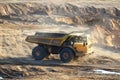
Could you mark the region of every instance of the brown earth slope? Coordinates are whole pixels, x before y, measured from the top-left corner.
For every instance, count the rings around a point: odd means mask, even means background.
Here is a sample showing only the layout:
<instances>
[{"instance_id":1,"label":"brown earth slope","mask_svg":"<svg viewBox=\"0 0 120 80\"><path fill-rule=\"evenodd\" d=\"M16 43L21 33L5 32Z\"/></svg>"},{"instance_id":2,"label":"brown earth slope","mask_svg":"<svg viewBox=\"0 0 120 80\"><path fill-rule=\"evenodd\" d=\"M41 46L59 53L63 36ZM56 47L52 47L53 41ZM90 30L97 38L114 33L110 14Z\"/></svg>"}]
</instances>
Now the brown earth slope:
<instances>
[{"instance_id":1,"label":"brown earth slope","mask_svg":"<svg viewBox=\"0 0 120 80\"><path fill-rule=\"evenodd\" d=\"M104 69L104 70L120 72L119 63L120 65L120 49L119 51L120 45L120 11L119 0L118 2L114 1L107 1L99 0L83 1L79 0L75 1L69 0L70 2L66 0L62 2L59 0L41 1L36 0L36 2L27 2L20 0L18 0L20 2L11 2L13 0L10 0L10 2L5 3L4 1L0 3L0 65L0 77L14 79L20 78L21 79L32 80L36 79L47 80L51 80L55 79L60 80L94 80L118 80L120 79L119 75L111 74L99 74L95 73L94 69ZM84 57L80 58L76 61L72 63L66 64L61 63L56 56L49 60L38 61L34 61L31 57L31 53L32 49L37 45L35 44L29 43L25 41L25 38L29 35L31 35L38 31L41 32L66 32L77 31L75 30L85 32L86 34L90 34L92 42L96 45L100 46L98 47L93 47L94 53L95 54L88 55Z\"/></svg>"},{"instance_id":2,"label":"brown earth slope","mask_svg":"<svg viewBox=\"0 0 120 80\"><path fill-rule=\"evenodd\" d=\"M89 29L89 30L85 32L91 34L92 41L98 45L103 46L113 47L118 48L120 47L120 42L119 44L120 38L120 12L119 8L111 7L106 7L105 9L105 6L101 7L87 6L80 6L77 4L67 3L61 4L45 3L46 4L40 3L0 3L0 19L1 25L0 23L1 29L1 37L2 46L1 44L0 47L2 47L3 52L2 52L3 54L8 52L9 50L12 51L14 51L10 53L16 54L16 50L20 50L22 49L24 51L17 51L21 54L26 51L26 52L30 53L30 49L25 50L21 48L27 47L25 41L24 43L25 38L24 33L26 31L22 25L32 26L34 25L38 25L39 26L33 28L40 28L40 24L41 25L65 26L81 27L85 28L88 27ZM18 30L8 30L3 28L7 27L11 28L13 26L13 28L11 29L15 29L16 28ZM15 35L16 36L19 35L18 41L14 39ZM11 35L8 38L7 36L6 38L7 34ZM17 44L19 40L20 42L21 43ZM58 31L62 31L64 29L62 29ZM13 35L13 39L11 39L11 38ZM16 25L12 25L12 24L16 24ZM35 32L34 30L32 33ZM40 29L37 30L40 31ZM2 25L5 24L7 25ZM11 48L12 45L12 50ZM4 37L5 35L5 39ZM22 35L22 39L21 37ZM13 44L14 42L14 46ZM15 46L15 50L14 48Z\"/></svg>"}]
</instances>

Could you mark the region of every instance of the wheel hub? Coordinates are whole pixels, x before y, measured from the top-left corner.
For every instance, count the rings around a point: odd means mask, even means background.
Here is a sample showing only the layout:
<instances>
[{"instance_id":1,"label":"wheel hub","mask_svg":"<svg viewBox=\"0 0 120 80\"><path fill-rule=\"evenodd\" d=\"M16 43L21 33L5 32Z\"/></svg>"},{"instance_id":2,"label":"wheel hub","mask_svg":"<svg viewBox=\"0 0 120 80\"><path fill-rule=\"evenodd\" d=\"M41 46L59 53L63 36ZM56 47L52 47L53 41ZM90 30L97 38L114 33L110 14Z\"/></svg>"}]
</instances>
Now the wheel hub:
<instances>
[{"instance_id":1,"label":"wheel hub","mask_svg":"<svg viewBox=\"0 0 120 80\"><path fill-rule=\"evenodd\" d=\"M64 53L63 55L64 59L67 59L69 57L68 53Z\"/></svg>"},{"instance_id":2,"label":"wheel hub","mask_svg":"<svg viewBox=\"0 0 120 80\"><path fill-rule=\"evenodd\" d=\"M40 54L39 50L38 52L37 50L36 55L39 56Z\"/></svg>"}]
</instances>

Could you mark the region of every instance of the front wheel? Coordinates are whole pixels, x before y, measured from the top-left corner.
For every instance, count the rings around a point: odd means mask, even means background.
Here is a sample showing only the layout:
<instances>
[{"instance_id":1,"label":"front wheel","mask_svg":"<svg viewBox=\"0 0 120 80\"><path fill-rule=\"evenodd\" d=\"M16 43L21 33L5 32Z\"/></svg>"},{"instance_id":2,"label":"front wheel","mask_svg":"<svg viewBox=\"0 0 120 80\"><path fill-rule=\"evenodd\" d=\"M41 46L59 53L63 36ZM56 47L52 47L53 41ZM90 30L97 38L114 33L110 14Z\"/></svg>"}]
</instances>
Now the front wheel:
<instances>
[{"instance_id":1,"label":"front wheel","mask_svg":"<svg viewBox=\"0 0 120 80\"><path fill-rule=\"evenodd\" d=\"M60 57L61 61L66 63L72 61L70 60L74 59L74 53L72 49L68 48L63 48L60 52Z\"/></svg>"}]
</instances>

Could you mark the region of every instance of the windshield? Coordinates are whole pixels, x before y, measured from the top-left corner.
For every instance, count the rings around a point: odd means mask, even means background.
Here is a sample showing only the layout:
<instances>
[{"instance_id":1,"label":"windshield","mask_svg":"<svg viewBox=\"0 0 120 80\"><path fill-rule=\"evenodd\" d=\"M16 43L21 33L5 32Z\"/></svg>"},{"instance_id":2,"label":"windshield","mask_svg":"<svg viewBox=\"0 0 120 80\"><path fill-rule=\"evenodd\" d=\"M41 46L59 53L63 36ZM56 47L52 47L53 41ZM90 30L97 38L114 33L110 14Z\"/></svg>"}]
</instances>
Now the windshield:
<instances>
[{"instance_id":1,"label":"windshield","mask_svg":"<svg viewBox=\"0 0 120 80\"><path fill-rule=\"evenodd\" d=\"M85 37L77 36L74 38L74 42L79 42L84 43L82 42L87 42L87 38Z\"/></svg>"}]
</instances>

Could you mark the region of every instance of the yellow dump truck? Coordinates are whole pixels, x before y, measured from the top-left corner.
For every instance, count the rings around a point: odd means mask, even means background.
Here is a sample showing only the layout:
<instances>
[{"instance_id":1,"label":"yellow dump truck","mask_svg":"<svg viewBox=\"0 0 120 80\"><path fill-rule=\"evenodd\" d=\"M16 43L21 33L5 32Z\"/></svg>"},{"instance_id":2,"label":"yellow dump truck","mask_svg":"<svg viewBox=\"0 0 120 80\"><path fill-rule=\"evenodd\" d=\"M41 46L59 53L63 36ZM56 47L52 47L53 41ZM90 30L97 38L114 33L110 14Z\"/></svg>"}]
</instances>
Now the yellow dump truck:
<instances>
[{"instance_id":1,"label":"yellow dump truck","mask_svg":"<svg viewBox=\"0 0 120 80\"><path fill-rule=\"evenodd\" d=\"M54 54L59 54L60 56L61 61L64 62L69 62L77 57L84 55L91 52L91 47L92 45L89 40L87 36L83 33L79 32L63 33L48 33L38 32L34 35L28 36L26 39L27 42L35 43L39 45L35 47L32 51L32 56L33 56L35 60L40 60L44 59L44 58L49 56L51 53Z\"/></svg>"}]
</instances>

